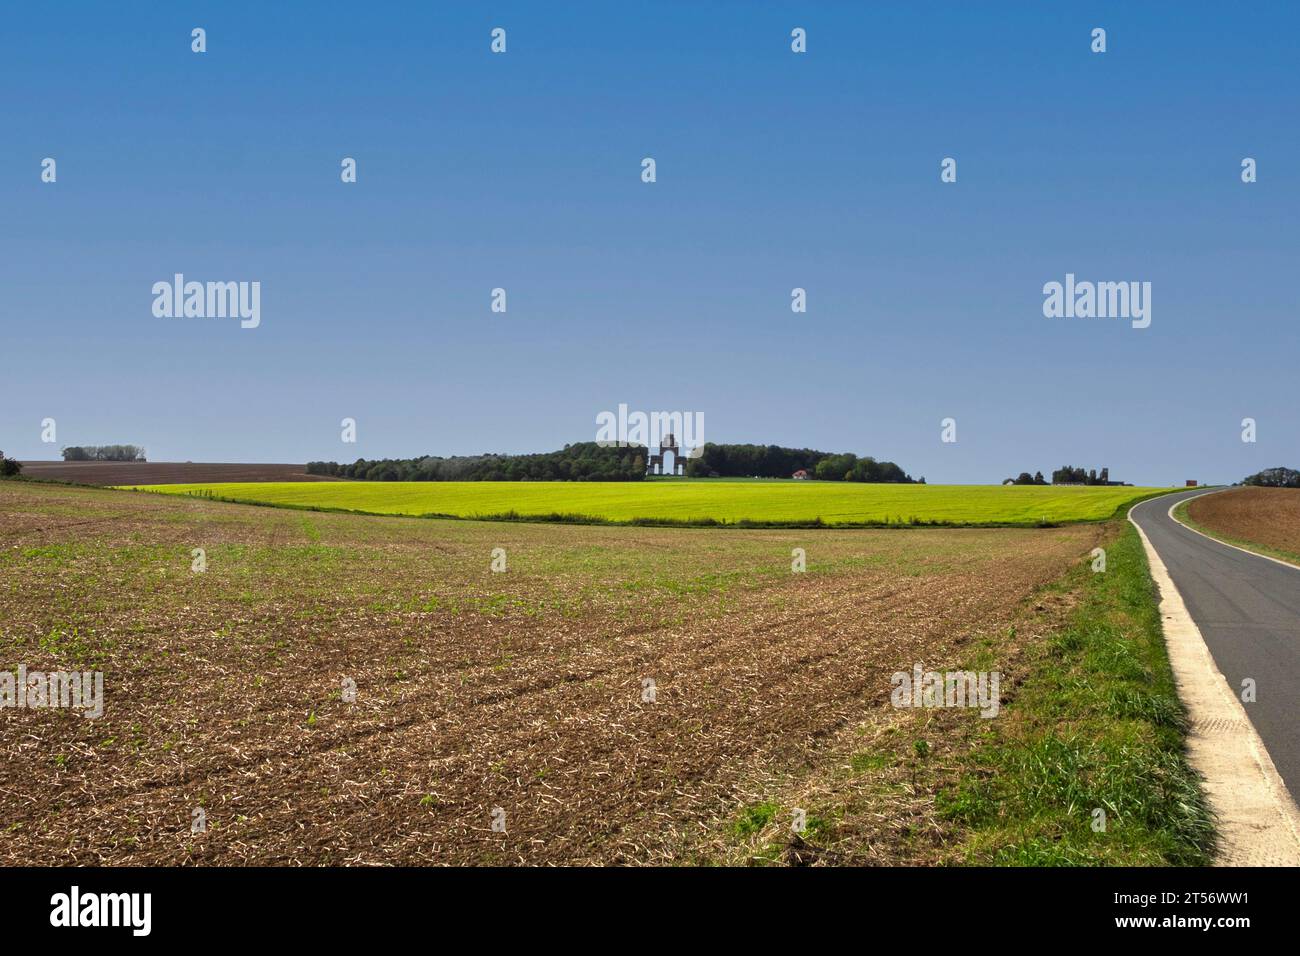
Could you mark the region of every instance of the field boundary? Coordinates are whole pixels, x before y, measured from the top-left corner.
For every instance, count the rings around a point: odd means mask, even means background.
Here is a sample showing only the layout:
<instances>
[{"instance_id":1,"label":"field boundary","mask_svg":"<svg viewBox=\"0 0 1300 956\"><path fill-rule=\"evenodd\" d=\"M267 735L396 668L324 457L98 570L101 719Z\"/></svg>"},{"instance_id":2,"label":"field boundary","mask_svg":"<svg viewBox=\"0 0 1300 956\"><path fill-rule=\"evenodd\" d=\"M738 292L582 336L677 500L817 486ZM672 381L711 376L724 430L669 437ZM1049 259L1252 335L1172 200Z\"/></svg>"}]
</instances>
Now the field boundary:
<instances>
[{"instance_id":1,"label":"field boundary","mask_svg":"<svg viewBox=\"0 0 1300 956\"><path fill-rule=\"evenodd\" d=\"M1053 521L998 521L970 522L922 519L912 516L905 520L829 522L819 517L810 520L774 521L747 519L730 520L710 518L670 518L638 517L619 519L572 513L520 514L514 511L469 515L432 512L417 514L406 514L283 502L272 502L215 494L179 493L129 486L108 486L111 490L264 507L323 513L362 515L368 517L543 524L557 524L699 529L776 530L788 529L859 530L984 528L1054 528L1080 524L1101 524L1121 517L1139 503L1172 493L1164 488L1122 502L1108 515L1095 518L1066 519Z\"/></svg>"},{"instance_id":2,"label":"field boundary","mask_svg":"<svg viewBox=\"0 0 1300 956\"><path fill-rule=\"evenodd\" d=\"M1181 699L1192 720L1186 738L1189 760L1204 780L1203 788L1218 819L1220 838L1218 865L1300 865L1300 815L1254 726L1212 656L1166 566L1129 509L1129 520L1140 535L1160 598L1160 614L1169 657ZM1231 728L1230 732L1214 732L1212 728ZM1178 503L1168 509L1171 518Z\"/></svg>"},{"instance_id":3,"label":"field boundary","mask_svg":"<svg viewBox=\"0 0 1300 956\"><path fill-rule=\"evenodd\" d=\"M1007 712L1010 723L997 728L964 760L960 778L935 796L942 815L965 826L955 839L968 865L1204 865L1212 858L1217 836L1206 793L1186 753L1187 716L1177 696L1173 670L1161 628L1156 592L1138 535L1120 519L1103 541L1112 565L1102 574L1084 564L1038 592L1041 604L1054 592L1062 597L1063 612L1043 634L1029 634L1023 644ZM968 667L986 666L987 658L967 662Z\"/></svg>"},{"instance_id":4,"label":"field boundary","mask_svg":"<svg viewBox=\"0 0 1300 956\"><path fill-rule=\"evenodd\" d=\"M1000 671L1002 712L987 722L955 710L899 711L891 721L869 725L821 767L778 790L756 788L732 822L739 849L721 862L833 864L863 860L928 865L999 866L1203 866L1212 862L1217 837L1207 795L1186 754L1187 714L1180 702L1160 620L1157 593L1138 534L1121 518L1107 524L1095 542L1108 551L1109 568L1099 574L1086 557L1026 594L1011 615L958 649L950 665L971 672ZM907 822L894 828L906 848L884 851L875 820L890 816ZM792 806L806 809L808 832L792 839L786 821Z\"/></svg>"}]
</instances>

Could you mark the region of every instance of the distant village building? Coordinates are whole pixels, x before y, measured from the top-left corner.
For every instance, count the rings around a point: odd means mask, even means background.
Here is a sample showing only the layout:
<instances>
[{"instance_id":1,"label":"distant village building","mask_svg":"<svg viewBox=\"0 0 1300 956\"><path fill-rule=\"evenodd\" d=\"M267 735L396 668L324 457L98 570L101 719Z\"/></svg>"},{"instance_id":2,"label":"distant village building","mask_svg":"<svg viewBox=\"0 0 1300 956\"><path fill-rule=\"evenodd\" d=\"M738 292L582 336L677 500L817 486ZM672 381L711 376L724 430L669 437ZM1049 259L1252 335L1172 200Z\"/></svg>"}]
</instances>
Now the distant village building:
<instances>
[{"instance_id":1,"label":"distant village building","mask_svg":"<svg viewBox=\"0 0 1300 956\"><path fill-rule=\"evenodd\" d=\"M1198 483L1197 480L1186 480L1186 487L1197 487Z\"/></svg>"},{"instance_id":2,"label":"distant village building","mask_svg":"<svg viewBox=\"0 0 1300 956\"><path fill-rule=\"evenodd\" d=\"M806 469L800 469L793 472L792 478L798 480L806 480L812 478Z\"/></svg>"}]
</instances>

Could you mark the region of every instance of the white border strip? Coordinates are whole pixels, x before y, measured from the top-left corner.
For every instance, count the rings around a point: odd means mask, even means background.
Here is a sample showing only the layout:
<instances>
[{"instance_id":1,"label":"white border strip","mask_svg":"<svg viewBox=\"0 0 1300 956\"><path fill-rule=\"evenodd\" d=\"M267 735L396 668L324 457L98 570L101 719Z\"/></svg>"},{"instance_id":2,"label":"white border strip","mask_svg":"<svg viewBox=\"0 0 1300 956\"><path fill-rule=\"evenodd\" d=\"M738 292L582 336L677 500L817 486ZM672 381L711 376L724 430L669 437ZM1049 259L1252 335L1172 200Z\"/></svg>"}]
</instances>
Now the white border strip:
<instances>
[{"instance_id":1,"label":"white border strip","mask_svg":"<svg viewBox=\"0 0 1300 956\"><path fill-rule=\"evenodd\" d=\"M1245 710L1218 667L1165 566L1143 529L1132 517L1140 503L1129 510L1128 517L1141 538L1160 597L1160 611L1165 640L1179 695L1188 710L1191 724L1187 736L1189 762L1202 777L1207 797L1217 819L1220 844L1216 866L1300 866L1300 813Z\"/></svg>"}]
</instances>

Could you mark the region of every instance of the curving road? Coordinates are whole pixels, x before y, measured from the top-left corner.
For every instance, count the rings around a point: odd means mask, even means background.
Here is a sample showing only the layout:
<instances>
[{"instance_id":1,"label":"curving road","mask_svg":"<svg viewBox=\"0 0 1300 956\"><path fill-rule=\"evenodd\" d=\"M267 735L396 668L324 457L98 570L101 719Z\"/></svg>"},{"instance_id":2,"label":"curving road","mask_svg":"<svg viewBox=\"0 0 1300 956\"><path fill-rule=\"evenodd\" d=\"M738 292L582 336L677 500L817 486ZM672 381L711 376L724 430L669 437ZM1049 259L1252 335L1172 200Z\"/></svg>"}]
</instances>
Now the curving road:
<instances>
[{"instance_id":1,"label":"curving road","mask_svg":"<svg viewBox=\"0 0 1300 956\"><path fill-rule=\"evenodd\" d=\"M1239 696L1244 678L1256 681L1257 700L1243 706L1293 798L1300 798L1300 569L1216 542L1172 520L1169 509L1191 497L1214 492L1201 490L1152 499L1135 507L1130 514L1161 558L1220 671Z\"/></svg>"}]
</instances>

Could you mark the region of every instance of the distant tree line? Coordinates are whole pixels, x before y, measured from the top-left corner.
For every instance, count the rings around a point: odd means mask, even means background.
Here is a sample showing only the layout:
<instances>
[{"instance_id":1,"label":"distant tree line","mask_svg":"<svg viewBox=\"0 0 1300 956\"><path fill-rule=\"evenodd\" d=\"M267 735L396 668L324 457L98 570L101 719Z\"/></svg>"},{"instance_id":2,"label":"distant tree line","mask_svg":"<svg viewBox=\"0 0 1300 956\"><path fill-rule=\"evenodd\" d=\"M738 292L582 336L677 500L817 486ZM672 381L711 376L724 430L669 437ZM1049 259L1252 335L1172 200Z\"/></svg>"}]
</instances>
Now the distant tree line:
<instances>
[{"instance_id":1,"label":"distant tree line","mask_svg":"<svg viewBox=\"0 0 1300 956\"><path fill-rule=\"evenodd\" d=\"M141 462L145 461L145 449L137 446L126 444L115 444L99 446L73 446L62 449L62 456L65 461L94 461Z\"/></svg>"},{"instance_id":2,"label":"distant tree line","mask_svg":"<svg viewBox=\"0 0 1300 956\"><path fill-rule=\"evenodd\" d=\"M893 462L880 462L871 457L859 457L852 453L834 454L805 448L797 449L770 445L705 443L697 457L687 459L686 474L691 477L746 477L789 478L797 470L807 470L812 477L821 480L890 483L914 483L913 479Z\"/></svg>"},{"instance_id":3,"label":"distant tree line","mask_svg":"<svg viewBox=\"0 0 1300 956\"><path fill-rule=\"evenodd\" d=\"M1052 472L1052 484L1109 485L1108 475L1103 468L1103 474L1099 477L1096 469L1086 470L1081 467L1064 466Z\"/></svg>"},{"instance_id":4,"label":"distant tree line","mask_svg":"<svg viewBox=\"0 0 1300 956\"><path fill-rule=\"evenodd\" d=\"M1026 485L1046 485L1048 484L1041 471L1038 471L1031 476L1028 472L1022 472L1014 479L1007 479L1003 484Z\"/></svg>"},{"instance_id":5,"label":"distant tree line","mask_svg":"<svg viewBox=\"0 0 1300 956\"><path fill-rule=\"evenodd\" d=\"M1276 467L1266 469L1243 479L1242 484L1254 486L1294 488L1300 488L1300 471L1283 467Z\"/></svg>"},{"instance_id":6,"label":"distant tree line","mask_svg":"<svg viewBox=\"0 0 1300 956\"><path fill-rule=\"evenodd\" d=\"M0 478L7 478L16 476L22 471L22 463L14 459L6 458L1 450L0 452Z\"/></svg>"},{"instance_id":7,"label":"distant tree line","mask_svg":"<svg viewBox=\"0 0 1300 956\"><path fill-rule=\"evenodd\" d=\"M307 464L306 473L359 480L386 481L640 481L646 476L646 450L643 446L603 447L592 441L568 445L556 452L516 455L492 454L447 457L429 456L407 459L358 460L351 464L315 461Z\"/></svg>"},{"instance_id":8,"label":"distant tree line","mask_svg":"<svg viewBox=\"0 0 1300 956\"><path fill-rule=\"evenodd\" d=\"M429 456L407 459L358 460L352 464L318 461L307 463L306 473L358 480L415 481L498 481L515 480L636 481L645 478L648 450L643 446L603 447L593 441L568 445L556 452L518 455L491 454L447 457ZM754 477L787 478L801 468L817 479L839 481L911 483L915 481L896 464L850 454L832 454L813 450L754 445L722 445L704 444L699 457L686 459L686 475L693 477Z\"/></svg>"}]
</instances>

